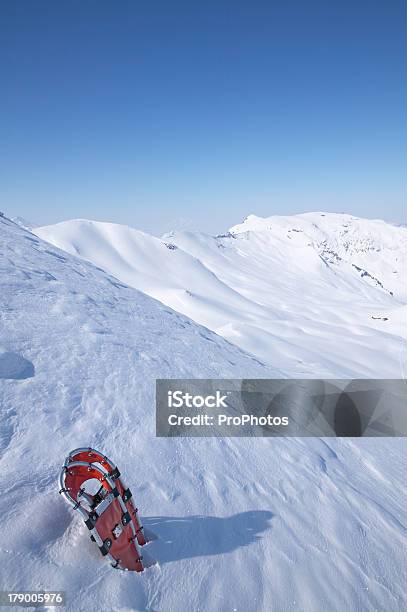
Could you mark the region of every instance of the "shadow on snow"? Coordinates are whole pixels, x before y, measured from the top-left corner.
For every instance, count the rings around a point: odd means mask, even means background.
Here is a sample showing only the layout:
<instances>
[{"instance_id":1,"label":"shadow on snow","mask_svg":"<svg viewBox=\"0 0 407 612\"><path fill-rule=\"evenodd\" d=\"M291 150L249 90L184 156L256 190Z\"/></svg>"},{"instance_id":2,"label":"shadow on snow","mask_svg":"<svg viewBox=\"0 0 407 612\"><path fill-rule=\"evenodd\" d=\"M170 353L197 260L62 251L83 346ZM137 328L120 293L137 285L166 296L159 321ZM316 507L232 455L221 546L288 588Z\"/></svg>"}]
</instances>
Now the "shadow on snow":
<instances>
[{"instance_id":1,"label":"shadow on snow","mask_svg":"<svg viewBox=\"0 0 407 612\"><path fill-rule=\"evenodd\" d=\"M201 516L171 517L143 517L143 525L157 534L158 538L154 543L154 555L161 564L184 559L203 556L225 554L257 542L262 538L261 534L270 528L270 524L273 514L269 511L249 511L226 517Z\"/></svg>"}]
</instances>

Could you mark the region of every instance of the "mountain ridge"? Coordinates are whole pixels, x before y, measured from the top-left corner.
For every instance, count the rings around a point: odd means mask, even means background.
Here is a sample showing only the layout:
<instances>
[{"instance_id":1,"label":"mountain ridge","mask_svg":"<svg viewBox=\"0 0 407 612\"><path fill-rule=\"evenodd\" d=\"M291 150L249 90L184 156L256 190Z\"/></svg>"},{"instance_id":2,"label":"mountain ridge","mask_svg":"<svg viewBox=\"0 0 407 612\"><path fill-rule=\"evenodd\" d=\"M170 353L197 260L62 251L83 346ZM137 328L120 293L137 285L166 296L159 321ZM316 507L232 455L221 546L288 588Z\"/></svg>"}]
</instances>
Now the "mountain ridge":
<instances>
[{"instance_id":1,"label":"mountain ridge","mask_svg":"<svg viewBox=\"0 0 407 612\"><path fill-rule=\"evenodd\" d=\"M122 225L84 220L74 220L32 230L44 239L105 269L122 281L146 293L184 314L273 366L277 363L299 377L312 375L316 368L325 376L374 376L379 355L385 355L382 377L397 377L400 373L400 362L406 360L404 348L407 331L402 322L403 307L407 302L407 229L378 220L367 220L339 213L306 213L299 215L262 218L252 215L225 234L215 236L189 231L166 233L161 239ZM354 356L350 369L344 355Z\"/></svg>"}]
</instances>

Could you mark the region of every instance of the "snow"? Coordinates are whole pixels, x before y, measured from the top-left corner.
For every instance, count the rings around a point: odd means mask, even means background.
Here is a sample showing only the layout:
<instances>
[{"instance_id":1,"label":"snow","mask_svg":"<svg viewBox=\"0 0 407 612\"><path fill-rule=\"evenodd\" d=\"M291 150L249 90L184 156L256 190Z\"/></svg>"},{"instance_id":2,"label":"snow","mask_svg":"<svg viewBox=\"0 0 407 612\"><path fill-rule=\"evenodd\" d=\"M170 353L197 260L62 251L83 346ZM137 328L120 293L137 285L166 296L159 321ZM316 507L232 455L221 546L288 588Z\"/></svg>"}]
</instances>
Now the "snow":
<instances>
[{"instance_id":1,"label":"snow","mask_svg":"<svg viewBox=\"0 0 407 612\"><path fill-rule=\"evenodd\" d=\"M28 360L22 357L20 354L4 350L0 346L0 379L24 379L34 375L34 368L32 363Z\"/></svg>"},{"instance_id":2,"label":"snow","mask_svg":"<svg viewBox=\"0 0 407 612\"><path fill-rule=\"evenodd\" d=\"M38 225L20 216L15 216L17 217L12 217L9 219L24 229L26 229L30 231L35 228L39 226Z\"/></svg>"},{"instance_id":3,"label":"snow","mask_svg":"<svg viewBox=\"0 0 407 612\"><path fill-rule=\"evenodd\" d=\"M154 382L157 377L283 377L303 371L309 375L400 375L405 337L405 229L383 226L380 232L359 221L384 247L368 267L369 252L345 250L340 264L322 262L320 236L335 237L320 225L312 236L300 237L306 230L311 234L315 217L300 216L287 221L292 228L303 230L290 239L277 230L249 228L252 218L225 239L185 233L159 239L117 225L80 221L35 230L46 242L3 217L0 221L1 259L0 416L0 583L5 589L61 589L67 592L69 610L154 610L158 611L223 610L402 611L406 601L406 445L404 439L243 439L155 439ZM57 473L69 449L89 445L102 449L118 464L133 492L145 524L160 536L147 550L160 563L139 576L115 571L104 563L81 521L58 496ZM199 324L205 315L215 328L244 348L252 343L255 357ZM355 272L353 262L383 282L384 289ZM384 273L391 267L397 257L399 282ZM390 317L387 322L370 319L376 313ZM60 241L64 251L48 243ZM314 248L304 243L315 239Z\"/></svg>"},{"instance_id":4,"label":"snow","mask_svg":"<svg viewBox=\"0 0 407 612\"><path fill-rule=\"evenodd\" d=\"M407 325L403 322L407 297L407 228L390 225L382 221L361 219L342 214L306 213L308 214L263 219L252 215L224 236L213 237L195 232L176 232L159 239L126 226L83 220L75 220L35 229L36 234L51 243L98 265L119 279L168 305L268 363L299 377L315 376L316 370L321 377L367 377L398 378L407 366Z\"/></svg>"}]
</instances>

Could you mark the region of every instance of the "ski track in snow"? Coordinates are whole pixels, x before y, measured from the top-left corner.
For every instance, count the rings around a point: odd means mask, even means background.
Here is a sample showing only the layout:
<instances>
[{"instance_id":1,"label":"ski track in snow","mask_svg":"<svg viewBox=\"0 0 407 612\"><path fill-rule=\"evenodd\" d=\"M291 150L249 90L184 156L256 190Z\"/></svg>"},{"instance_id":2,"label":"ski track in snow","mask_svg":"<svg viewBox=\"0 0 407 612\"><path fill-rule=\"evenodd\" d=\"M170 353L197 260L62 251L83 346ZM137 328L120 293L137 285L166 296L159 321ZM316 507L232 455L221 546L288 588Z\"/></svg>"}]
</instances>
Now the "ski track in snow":
<instances>
[{"instance_id":1,"label":"ski track in snow","mask_svg":"<svg viewBox=\"0 0 407 612\"><path fill-rule=\"evenodd\" d=\"M406 605L406 562L407 527L406 446L405 439L254 439L155 439L154 382L156 377L279 377L298 374L298 369L279 371L248 354L207 329L135 289L93 265L48 244L5 218L1 219L0 419L0 584L9 590L62 589L68 593L67 610L244 611L403 611ZM87 528L58 495L57 472L70 449L89 445L101 449L117 463L133 492L145 525L160 537L146 548L160 563L141 575L111 570L89 538ZM372 359L365 374L383 377L383 352L402 349L405 333L404 294L391 296L379 286L364 285L364 278L343 276L339 284L361 293L359 314L344 309L327 324L329 307L320 317L326 320L313 344L313 367L304 358L307 375L360 375L364 359ZM327 287L325 278L317 292L322 266L312 255L315 279L310 281L318 300L304 299L304 320L294 319L291 340L289 316L270 332L276 343L275 364L284 347L287 366L295 364L299 328L308 326L308 338L317 331L309 322L311 310L318 320L317 302ZM254 318L261 294L253 295L259 276L243 295L243 286L227 281L234 269L221 269L204 261L202 273L217 285L227 313L233 300L237 319L230 330L244 335L241 312L249 303ZM352 354L346 355L346 370L339 368L335 349L328 354L325 332L341 346L341 335L347 324L353 335ZM389 333L364 316L372 311L396 316ZM240 244L245 259L246 233L237 228L237 238L223 238ZM187 261L199 259L183 249L166 249L170 255L182 250ZM207 305L214 299L218 313L221 299L210 293L208 284ZM262 297L269 309L273 292L270 288ZM342 304L340 290L329 301ZM394 357L387 369L397 376ZM199 265L193 267L185 273L192 279ZM288 280L283 278L274 293L278 294ZM383 279L373 265L371 275Z\"/></svg>"}]
</instances>

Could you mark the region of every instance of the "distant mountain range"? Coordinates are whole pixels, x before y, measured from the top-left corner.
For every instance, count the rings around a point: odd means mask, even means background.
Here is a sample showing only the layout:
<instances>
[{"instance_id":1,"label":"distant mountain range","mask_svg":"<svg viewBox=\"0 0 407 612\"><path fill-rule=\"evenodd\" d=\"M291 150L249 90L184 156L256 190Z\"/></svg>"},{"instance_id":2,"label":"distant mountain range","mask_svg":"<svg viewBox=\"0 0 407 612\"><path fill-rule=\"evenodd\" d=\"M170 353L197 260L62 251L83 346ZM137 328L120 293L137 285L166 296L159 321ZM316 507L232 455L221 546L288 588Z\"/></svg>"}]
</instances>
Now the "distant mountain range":
<instances>
[{"instance_id":1,"label":"distant mountain range","mask_svg":"<svg viewBox=\"0 0 407 612\"><path fill-rule=\"evenodd\" d=\"M389 224L380 220L367 220L348 215L317 212L290 216L262 218L251 215L224 235L212 236L196 232L175 232L164 235L161 239L126 226L85 220L72 220L32 230L41 238L70 253L92 262L125 283L142 291L210 329L269 364L295 376L382 377L399 377L407 372L407 228Z\"/></svg>"}]
</instances>

